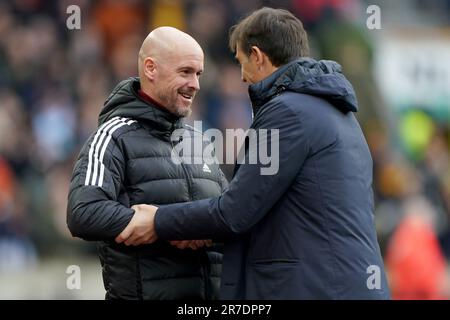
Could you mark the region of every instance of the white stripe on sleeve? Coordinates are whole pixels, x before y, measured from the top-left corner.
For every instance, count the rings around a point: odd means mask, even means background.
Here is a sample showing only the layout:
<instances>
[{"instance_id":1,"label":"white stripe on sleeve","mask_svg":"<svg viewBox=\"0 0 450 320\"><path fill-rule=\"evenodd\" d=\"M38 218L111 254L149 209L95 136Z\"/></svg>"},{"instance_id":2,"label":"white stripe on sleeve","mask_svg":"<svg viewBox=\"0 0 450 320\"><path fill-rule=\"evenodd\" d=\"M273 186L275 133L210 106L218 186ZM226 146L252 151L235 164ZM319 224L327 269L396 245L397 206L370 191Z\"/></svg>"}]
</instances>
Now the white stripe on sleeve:
<instances>
[{"instance_id":1,"label":"white stripe on sleeve","mask_svg":"<svg viewBox=\"0 0 450 320\"><path fill-rule=\"evenodd\" d=\"M123 123L118 124L113 128L111 130L108 134L108 136L101 150L99 159L100 165L100 172L98 186L102 188L103 183L104 171L103 157L105 152L114 132L115 131L121 127L125 125L129 125L134 122L136 122L134 120L130 120L130 121ZM95 178L94 177L93 184L95 180Z\"/></svg>"},{"instance_id":2,"label":"white stripe on sleeve","mask_svg":"<svg viewBox=\"0 0 450 320\"><path fill-rule=\"evenodd\" d=\"M98 130L91 144L91 145L88 156L88 165L85 182L85 185L88 185L90 180L92 167L93 157L93 153L98 139L106 126L107 126L112 122L116 121L120 117L114 117L108 121L103 124Z\"/></svg>"},{"instance_id":3,"label":"white stripe on sleeve","mask_svg":"<svg viewBox=\"0 0 450 320\"><path fill-rule=\"evenodd\" d=\"M86 176L85 185L98 185L100 188L103 184L104 170L103 158L105 152L114 132L121 127L125 125L131 125L136 120L131 120L124 118L115 117L104 124L98 131L91 145L89 153L89 159L87 172ZM98 172L99 174L99 179L98 183L96 182Z\"/></svg>"}]
</instances>

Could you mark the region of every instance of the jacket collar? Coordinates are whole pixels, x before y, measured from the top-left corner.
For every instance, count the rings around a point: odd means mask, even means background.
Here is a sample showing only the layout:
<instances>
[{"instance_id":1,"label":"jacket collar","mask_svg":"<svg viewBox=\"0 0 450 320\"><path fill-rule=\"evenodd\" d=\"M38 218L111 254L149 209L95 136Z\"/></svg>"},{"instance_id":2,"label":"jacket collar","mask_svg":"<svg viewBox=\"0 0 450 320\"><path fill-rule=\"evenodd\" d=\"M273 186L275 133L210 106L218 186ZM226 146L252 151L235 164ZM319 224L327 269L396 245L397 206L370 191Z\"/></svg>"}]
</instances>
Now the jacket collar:
<instances>
[{"instance_id":1,"label":"jacket collar","mask_svg":"<svg viewBox=\"0 0 450 320\"><path fill-rule=\"evenodd\" d=\"M254 116L264 104L272 98L285 90L285 86L276 86L274 85L281 75L282 75L294 64L298 62L298 60L296 60L282 66L281 66L270 75L264 79L259 82L250 85L248 89L250 99L252 103L253 112Z\"/></svg>"},{"instance_id":2,"label":"jacket collar","mask_svg":"<svg viewBox=\"0 0 450 320\"><path fill-rule=\"evenodd\" d=\"M103 109L99 117L99 125L116 116L124 117L133 119L144 125L146 125L159 131L166 132L174 130L183 127L183 119L171 113L164 108L140 96L139 93L140 85L139 78L129 78L116 86L106 101Z\"/></svg>"},{"instance_id":3,"label":"jacket collar","mask_svg":"<svg viewBox=\"0 0 450 320\"><path fill-rule=\"evenodd\" d=\"M358 106L356 96L353 87L343 74L341 66L334 61L324 60L317 61L311 58L300 58L282 66L265 79L249 86L249 95L252 102L254 116L259 111L261 107L274 97L284 91L289 91L321 97L343 113L358 111Z\"/></svg>"}]
</instances>

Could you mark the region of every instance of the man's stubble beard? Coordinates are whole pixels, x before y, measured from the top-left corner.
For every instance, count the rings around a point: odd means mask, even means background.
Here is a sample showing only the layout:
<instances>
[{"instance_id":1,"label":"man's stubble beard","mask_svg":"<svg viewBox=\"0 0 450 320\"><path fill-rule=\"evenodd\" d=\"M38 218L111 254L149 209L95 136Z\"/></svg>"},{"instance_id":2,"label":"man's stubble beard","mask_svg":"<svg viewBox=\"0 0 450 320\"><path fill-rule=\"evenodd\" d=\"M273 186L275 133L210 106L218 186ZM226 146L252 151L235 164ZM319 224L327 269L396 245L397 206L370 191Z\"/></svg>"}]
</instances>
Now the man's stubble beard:
<instances>
[{"instance_id":1,"label":"man's stubble beard","mask_svg":"<svg viewBox=\"0 0 450 320\"><path fill-rule=\"evenodd\" d=\"M169 112L173 114L179 118L183 118L188 117L192 114L192 108L191 110L192 103L187 109L183 107L178 107L175 105L168 105L168 104L164 106ZM169 99L167 99L167 95L166 95L162 92L161 92L157 94L157 95L161 102L162 101L169 101Z\"/></svg>"},{"instance_id":2,"label":"man's stubble beard","mask_svg":"<svg viewBox=\"0 0 450 320\"><path fill-rule=\"evenodd\" d=\"M187 110L180 110L180 109L174 114L180 118L183 118L188 117L192 114L192 110L189 106Z\"/></svg>"}]
</instances>

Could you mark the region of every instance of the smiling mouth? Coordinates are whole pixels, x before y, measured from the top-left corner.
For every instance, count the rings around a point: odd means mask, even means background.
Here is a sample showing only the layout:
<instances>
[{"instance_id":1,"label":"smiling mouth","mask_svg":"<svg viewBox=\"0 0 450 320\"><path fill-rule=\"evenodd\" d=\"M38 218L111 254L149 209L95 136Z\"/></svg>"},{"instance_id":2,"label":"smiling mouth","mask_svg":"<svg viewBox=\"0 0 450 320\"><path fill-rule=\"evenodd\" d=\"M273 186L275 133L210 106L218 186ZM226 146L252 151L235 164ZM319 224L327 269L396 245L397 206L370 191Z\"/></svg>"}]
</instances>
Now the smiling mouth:
<instances>
[{"instance_id":1,"label":"smiling mouth","mask_svg":"<svg viewBox=\"0 0 450 320\"><path fill-rule=\"evenodd\" d=\"M192 100L194 96L193 94L183 93L179 93L182 97L190 101L192 101Z\"/></svg>"}]
</instances>

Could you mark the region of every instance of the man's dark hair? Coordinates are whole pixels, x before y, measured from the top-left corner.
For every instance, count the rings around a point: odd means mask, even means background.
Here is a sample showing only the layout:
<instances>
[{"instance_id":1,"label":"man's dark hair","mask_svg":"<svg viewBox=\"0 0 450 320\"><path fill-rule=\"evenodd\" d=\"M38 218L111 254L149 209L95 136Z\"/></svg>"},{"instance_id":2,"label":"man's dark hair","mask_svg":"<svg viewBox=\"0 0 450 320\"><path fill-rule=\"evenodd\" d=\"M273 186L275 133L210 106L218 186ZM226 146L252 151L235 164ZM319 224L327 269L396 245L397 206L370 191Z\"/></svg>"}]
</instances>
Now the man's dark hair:
<instances>
[{"instance_id":1,"label":"man's dark hair","mask_svg":"<svg viewBox=\"0 0 450 320\"><path fill-rule=\"evenodd\" d=\"M229 47L234 53L238 44L239 48L248 56L250 55L252 46L256 46L266 54L273 65L277 67L285 64L299 57L305 57L309 55L309 49L307 35L300 20L287 10L264 7L252 13L230 29Z\"/></svg>"}]
</instances>

